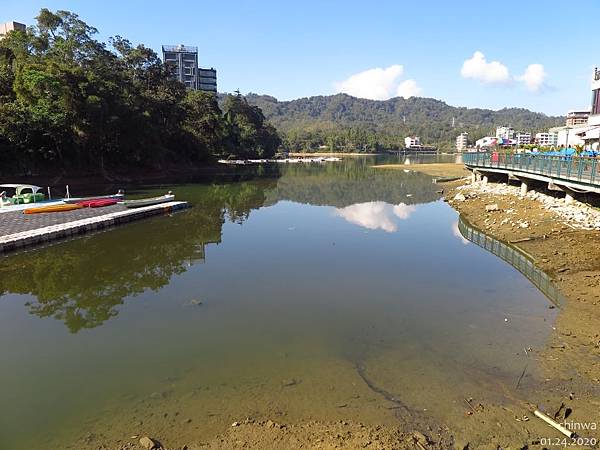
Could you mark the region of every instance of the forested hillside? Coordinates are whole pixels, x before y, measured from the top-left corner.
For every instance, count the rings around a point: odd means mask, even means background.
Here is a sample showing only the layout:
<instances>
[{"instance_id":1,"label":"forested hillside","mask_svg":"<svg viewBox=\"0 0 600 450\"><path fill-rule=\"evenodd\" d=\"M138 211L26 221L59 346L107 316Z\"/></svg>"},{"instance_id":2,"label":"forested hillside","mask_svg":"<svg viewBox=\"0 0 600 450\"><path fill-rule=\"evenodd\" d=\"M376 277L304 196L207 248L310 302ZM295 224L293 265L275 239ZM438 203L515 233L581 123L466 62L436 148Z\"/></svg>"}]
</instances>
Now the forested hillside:
<instances>
[{"instance_id":1,"label":"forested hillside","mask_svg":"<svg viewBox=\"0 0 600 450\"><path fill-rule=\"evenodd\" d=\"M240 157L271 157L280 145L280 139L275 129L266 122L260 108L248 104L242 96L226 96L221 109L214 94L186 90L183 84L175 80L155 52L142 44L135 46L120 36L112 37L107 44L94 39L97 29L83 22L75 13L42 9L35 25L25 31L12 31L0 41L0 172L14 174L55 173L59 172L96 173L143 168L158 169L167 165L200 165L214 157L234 155Z\"/></svg>"},{"instance_id":2,"label":"forested hillside","mask_svg":"<svg viewBox=\"0 0 600 450\"><path fill-rule=\"evenodd\" d=\"M453 107L439 100L428 98L413 97L406 99L399 97L384 101L362 99L343 94L305 98L289 101L279 101L272 96L249 94L246 98L250 104L260 107L269 121L283 134L285 144L292 150L315 149L324 144L338 150L371 150L403 147L405 136L418 134L424 144L435 145L441 148L453 148L456 136L466 130L470 135L470 140L475 140L495 132L496 126L509 125L520 131L538 132L564 123L564 117L553 117L519 108L508 108L497 111L475 108Z\"/></svg>"}]
</instances>

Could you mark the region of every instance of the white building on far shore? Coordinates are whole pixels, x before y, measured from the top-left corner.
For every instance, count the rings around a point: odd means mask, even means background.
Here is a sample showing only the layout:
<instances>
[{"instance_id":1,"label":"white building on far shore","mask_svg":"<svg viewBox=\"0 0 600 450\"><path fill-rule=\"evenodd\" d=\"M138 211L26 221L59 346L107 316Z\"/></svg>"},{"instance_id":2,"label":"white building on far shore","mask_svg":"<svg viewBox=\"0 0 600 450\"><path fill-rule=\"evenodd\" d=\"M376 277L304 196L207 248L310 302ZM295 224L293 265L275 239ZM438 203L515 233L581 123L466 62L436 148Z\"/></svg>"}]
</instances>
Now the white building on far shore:
<instances>
[{"instance_id":1,"label":"white building on far shore","mask_svg":"<svg viewBox=\"0 0 600 450\"><path fill-rule=\"evenodd\" d=\"M535 138L535 143L541 146L548 147L552 146L556 146L558 141L558 134L551 132L543 132L541 133L536 133Z\"/></svg>"},{"instance_id":2,"label":"white building on far shore","mask_svg":"<svg viewBox=\"0 0 600 450\"><path fill-rule=\"evenodd\" d=\"M405 138L405 147L408 149L413 148L417 148L421 147L420 138L417 136L410 136Z\"/></svg>"},{"instance_id":3,"label":"white building on far shore","mask_svg":"<svg viewBox=\"0 0 600 450\"><path fill-rule=\"evenodd\" d=\"M515 138L517 146L523 145L527 145L531 143L531 133L530 133L521 132L517 133Z\"/></svg>"},{"instance_id":4,"label":"white building on far shore","mask_svg":"<svg viewBox=\"0 0 600 450\"><path fill-rule=\"evenodd\" d=\"M584 140L576 133L580 133L584 131L588 128L587 125L582 125L578 126L572 126L554 127L549 129L549 132L557 135L557 147L572 147L580 145L584 145Z\"/></svg>"},{"instance_id":5,"label":"white building on far shore","mask_svg":"<svg viewBox=\"0 0 600 450\"><path fill-rule=\"evenodd\" d=\"M583 125L587 125L590 112L589 110L579 111L575 110L571 110L567 112L566 121L565 125L569 127L577 127Z\"/></svg>"},{"instance_id":6,"label":"white building on far shore","mask_svg":"<svg viewBox=\"0 0 600 450\"><path fill-rule=\"evenodd\" d=\"M456 139L456 148L459 152L462 151L466 150L468 145L468 133L466 132L462 132Z\"/></svg>"},{"instance_id":7,"label":"white building on far shore","mask_svg":"<svg viewBox=\"0 0 600 450\"><path fill-rule=\"evenodd\" d=\"M502 127L497 127L496 132L496 138L498 138L506 140L510 140L514 138L514 134L515 134L514 130L512 127L504 126L500 126Z\"/></svg>"}]
</instances>

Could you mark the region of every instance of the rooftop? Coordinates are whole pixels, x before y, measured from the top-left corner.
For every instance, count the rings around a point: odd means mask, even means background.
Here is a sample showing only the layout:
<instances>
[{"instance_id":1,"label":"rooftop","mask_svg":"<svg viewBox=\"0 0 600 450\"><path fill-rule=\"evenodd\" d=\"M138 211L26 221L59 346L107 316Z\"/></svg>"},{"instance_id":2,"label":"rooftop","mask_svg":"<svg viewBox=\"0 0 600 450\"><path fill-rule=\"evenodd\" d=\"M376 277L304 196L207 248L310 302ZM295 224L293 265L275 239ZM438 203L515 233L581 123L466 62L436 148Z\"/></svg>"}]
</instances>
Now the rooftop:
<instances>
[{"instance_id":1,"label":"rooftop","mask_svg":"<svg viewBox=\"0 0 600 450\"><path fill-rule=\"evenodd\" d=\"M198 47L194 46L186 46L182 44L178 44L180 45L163 45L162 47L162 51L165 52L182 52L197 53L198 51Z\"/></svg>"}]
</instances>

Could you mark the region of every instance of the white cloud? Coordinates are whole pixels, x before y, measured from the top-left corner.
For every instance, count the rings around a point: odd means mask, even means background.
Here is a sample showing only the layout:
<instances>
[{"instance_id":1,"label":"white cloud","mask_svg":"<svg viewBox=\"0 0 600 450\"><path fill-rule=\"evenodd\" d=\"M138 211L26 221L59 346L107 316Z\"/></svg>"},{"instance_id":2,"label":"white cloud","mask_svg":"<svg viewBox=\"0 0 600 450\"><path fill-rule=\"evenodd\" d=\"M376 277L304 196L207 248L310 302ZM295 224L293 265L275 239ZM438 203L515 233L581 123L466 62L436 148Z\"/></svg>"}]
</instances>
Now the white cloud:
<instances>
[{"instance_id":1,"label":"white cloud","mask_svg":"<svg viewBox=\"0 0 600 450\"><path fill-rule=\"evenodd\" d=\"M419 87L414 79L410 79L404 81L397 86L396 95L404 98L417 97L421 95L422 89Z\"/></svg>"},{"instance_id":2,"label":"white cloud","mask_svg":"<svg viewBox=\"0 0 600 450\"><path fill-rule=\"evenodd\" d=\"M537 93L543 91L547 86L545 81L547 75L545 71L544 66L540 64L529 64L522 75L515 77L516 80L524 82L527 89L532 92Z\"/></svg>"},{"instance_id":3,"label":"white cloud","mask_svg":"<svg viewBox=\"0 0 600 450\"><path fill-rule=\"evenodd\" d=\"M375 201L371 202L359 203L335 210L335 214L343 218L350 223L352 223L368 229L375 230L380 229L387 232L393 232L397 231L397 224L395 218L402 220L408 219L417 208L413 205L407 205L403 203L396 205L392 205L382 201Z\"/></svg>"},{"instance_id":4,"label":"white cloud","mask_svg":"<svg viewBox=\"0 0 600 450\"><path fill-rule=\"evenodd\" d=\"M377 100L385 100L398 95L409 97L419 95L421 91L417 86L415 80L409 80L399 83L399 79L405 71L402 65L395 64L385 68L374 68L352 75L345 80L334 83L334 87L337 93L343 92L356 97Z\"/></svg>"},{"instance_id":5,"label":"white cloud","mask_svg":"<svg viewBox=\"0 0 600 450\"><path fill-rule=\"evenodd\" d=\"M511 81L511 77L508 68L503 64L497 61L488 62L483 53L479 51L475 51L473 55L470 59L465 60L461 69L461 76L465 78L469 78L477 80L487 84L506 84Z\"/></svg>"}]
</instances>

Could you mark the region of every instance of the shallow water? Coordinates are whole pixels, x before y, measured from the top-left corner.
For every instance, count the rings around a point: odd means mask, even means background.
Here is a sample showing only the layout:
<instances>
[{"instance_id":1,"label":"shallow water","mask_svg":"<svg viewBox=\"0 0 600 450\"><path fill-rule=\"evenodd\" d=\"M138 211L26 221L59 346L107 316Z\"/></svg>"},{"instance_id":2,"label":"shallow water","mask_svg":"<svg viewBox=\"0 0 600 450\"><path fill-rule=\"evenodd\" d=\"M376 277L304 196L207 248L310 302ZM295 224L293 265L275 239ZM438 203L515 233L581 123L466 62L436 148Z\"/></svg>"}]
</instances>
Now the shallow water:
<instances>
[{"instance_id":1,"label":"shallow water","mask_svg":"<svg viewBox=\"0 0 600 450\"><path fill-rule=\"evenodd\" d=\"M239 181L222 184L191 184L146 188L147 193L169 189L193 204L193 209L167 217L159 217L44 248L4 257L0 263L0 399L0 448L19 450L51 444L51 448L78 448L145 432L157 436L208 437L236 419L261 416L289 420L350 418L372 423L394 423L397 419L382 391L398 399L409 409L442 421L464 412L463 398L481 396L498 400L511 393L527 360L523 347L540 347L548 336L555 313L546 297L511 265L466 240L458 231L458 216L436 193L440 188L426 174L371 170L372 159L363 158L320 166L295 165L273 169L241 169ZM519 389L527 389L538 375L531 363Z\"/></svg>"}]
</instances>

